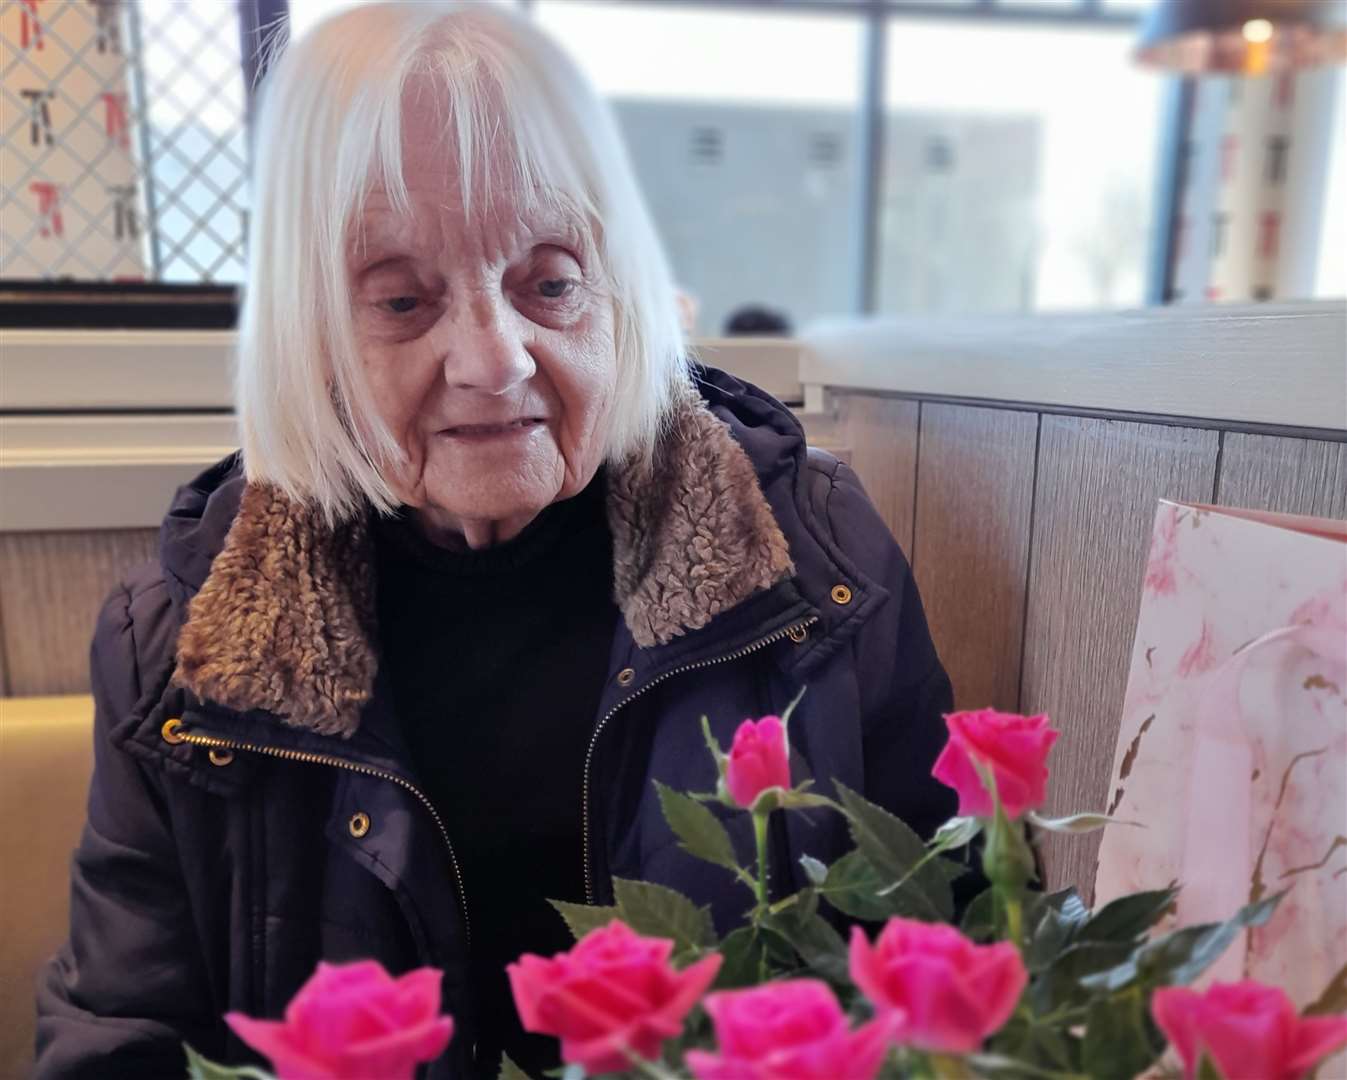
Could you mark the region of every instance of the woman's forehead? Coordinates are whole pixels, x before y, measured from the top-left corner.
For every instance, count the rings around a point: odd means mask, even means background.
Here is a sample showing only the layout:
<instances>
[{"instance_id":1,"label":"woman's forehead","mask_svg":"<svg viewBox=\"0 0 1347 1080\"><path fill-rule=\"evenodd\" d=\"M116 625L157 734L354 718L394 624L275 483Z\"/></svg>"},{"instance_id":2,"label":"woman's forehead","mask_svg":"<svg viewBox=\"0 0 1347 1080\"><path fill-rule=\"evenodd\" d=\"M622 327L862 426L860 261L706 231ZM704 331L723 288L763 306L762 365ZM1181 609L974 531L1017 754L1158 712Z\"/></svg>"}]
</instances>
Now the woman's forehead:
<instances>
[{"instance_id":1,"label":"woman's forehead","mask_svg":"<svg viewBox=\"0 0 1347 1080\"><path fill-rule=\"evenodd\" d=\"M467 201L455 185L434 182L413 183L408 180L405 204L381 187L368 191L354 223L353 233L380 234L415 233L433 219L466 231L483 230L497 231L512 229L522 232L590 235L584 218L559 199L539 199L501 186L489 191L478 188Z\"/></svg>"}]
</instances>

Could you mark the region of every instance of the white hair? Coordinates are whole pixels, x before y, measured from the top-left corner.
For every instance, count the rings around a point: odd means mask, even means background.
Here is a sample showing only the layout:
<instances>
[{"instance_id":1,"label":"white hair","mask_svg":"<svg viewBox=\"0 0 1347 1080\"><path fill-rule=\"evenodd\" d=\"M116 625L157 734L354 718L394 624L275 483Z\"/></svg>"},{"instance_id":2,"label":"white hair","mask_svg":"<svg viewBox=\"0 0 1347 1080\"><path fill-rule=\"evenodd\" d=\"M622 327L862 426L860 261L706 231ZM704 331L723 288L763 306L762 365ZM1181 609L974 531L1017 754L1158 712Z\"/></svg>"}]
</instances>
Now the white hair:
<instances>
[{"instance_id":1,"label":"white hair","mask_svg":"<svg viewBox=\"0 0 1347 1080\"><path fill-rule=\"evenodd\" d=\"M586 219L614 295L617 374L607 461L651 454L675 396L689 378L673 280L610 111L568 56L537 27L490 4L429 0L397 0L349 9L326 20L281 50L263 85L255 144L248 270L239 328L236 397L246 475L321 508L329 521L345 520L367 506L390 511L399 503L383 474L403 453L376 411L355 345L347 259L350 231L371 188L379 184L399 210L408 206L401 164L402 107L410 79L426 80L442 98L445 139L457 150L464 211L497 170L482 163L502 159L516 198L564 203Z\"/></svg>"}]
</instances>

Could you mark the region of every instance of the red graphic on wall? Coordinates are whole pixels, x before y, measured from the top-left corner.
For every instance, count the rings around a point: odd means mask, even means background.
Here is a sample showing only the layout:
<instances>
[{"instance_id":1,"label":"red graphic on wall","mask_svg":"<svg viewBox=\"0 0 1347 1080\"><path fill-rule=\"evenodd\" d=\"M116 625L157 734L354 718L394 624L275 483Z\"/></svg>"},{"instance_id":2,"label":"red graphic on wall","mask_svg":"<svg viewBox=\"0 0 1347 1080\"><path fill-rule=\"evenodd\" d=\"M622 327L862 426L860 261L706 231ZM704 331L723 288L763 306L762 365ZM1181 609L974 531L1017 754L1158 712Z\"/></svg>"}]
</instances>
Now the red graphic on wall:
<instances>
[{"instance_id":1,"label":"red graphic on wall","mask_svg":"<svg viewBox=\"0 0 1347 1080\"><path fill-rule=\"evenodd\" d=\"M1224 183L1232 179L1234 173L1238 140L1237 136L1228 134L1223 137L1221 144L1221 178Z\"/></svg>"},{"instance_id":2,"label":"red graphic on wall","mask_svg":"<svg viewBox=\"0 0 1347 1080\"><path fill-rule=\"evenodd\" d=\"M1222 294L1222 290L1220 286L1214 285L1208 285L1205 290L1205 296L1208 301L1214 301L1219 299Z\"/></svg>"},{"instance_id":3,"label":"red graphic on wall","mask_svg":"<svg viewBox=\"0 0 1347 1080\"><path fill-rule=\"evenodd\" d=\"M21 48L25 50L31 47L35 50L44 50L45 46L42 25L38 17L38 5L43 0L20 0L20 12L21 16L20 31L20 40Z\"/></svg>"},{"instance_id":4,"label":"red graphic on wall","mask_svg":"<svg viewBox=\"0 0 1347 1080\"><path fill-rule=\"evenodd\" d=\"M29 189L38 199L38 214L43 222L40 231L42 238L54 235L59 237L64 235L63 220L60 205L60 188L57 184L47 181L35 181L30 183Z\"/></svg>"},{"instance_id":5,"label":"red graphic on wall","mask_svg":"<svg viewBox=\"0 0 1347 1080\"><path fill-rule=\"evenodd\" d=\"M1263 258L1273 258L1277 255L1279 243L1280 213L1273 211L1264 211L1260 218L1259 247L1259 256Z\"/></svg>"},{"instance_id":6,"label":"red graphic on wall","mask_svg":"<svg viewBox=\"0 0 1347 1080\"><path fill-rule=\"evenodd\" d=\"M105 106L105 133L123 149L129 149L129 134L127 120L126 94L117 92L104 92L101 96Z\"/></svg>"}]
</instances>

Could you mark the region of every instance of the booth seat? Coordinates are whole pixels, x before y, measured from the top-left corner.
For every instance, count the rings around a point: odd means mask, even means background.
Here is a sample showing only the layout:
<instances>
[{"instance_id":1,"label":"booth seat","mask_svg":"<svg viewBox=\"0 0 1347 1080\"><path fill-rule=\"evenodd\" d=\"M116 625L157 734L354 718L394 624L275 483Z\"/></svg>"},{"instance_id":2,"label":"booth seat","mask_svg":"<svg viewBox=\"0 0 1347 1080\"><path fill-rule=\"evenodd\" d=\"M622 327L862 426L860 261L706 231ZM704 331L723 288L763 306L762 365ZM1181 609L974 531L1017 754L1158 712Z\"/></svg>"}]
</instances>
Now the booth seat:
<instances>
[{"instance_id":1,"label":"booth seat","mask_svg":"<svg viewBox=\"0 0 1347 1080\"><path fill-rule=\"evenodd\" d=\"M5 914L0 939L0 1077L26 1077L31 1070L35 1021L34 988L38 971L64 940L67 931L70 860L84 820L88 784L92 766L93 698L77 696L0 698L0 910Z\"/></svg>"}]
</instances>

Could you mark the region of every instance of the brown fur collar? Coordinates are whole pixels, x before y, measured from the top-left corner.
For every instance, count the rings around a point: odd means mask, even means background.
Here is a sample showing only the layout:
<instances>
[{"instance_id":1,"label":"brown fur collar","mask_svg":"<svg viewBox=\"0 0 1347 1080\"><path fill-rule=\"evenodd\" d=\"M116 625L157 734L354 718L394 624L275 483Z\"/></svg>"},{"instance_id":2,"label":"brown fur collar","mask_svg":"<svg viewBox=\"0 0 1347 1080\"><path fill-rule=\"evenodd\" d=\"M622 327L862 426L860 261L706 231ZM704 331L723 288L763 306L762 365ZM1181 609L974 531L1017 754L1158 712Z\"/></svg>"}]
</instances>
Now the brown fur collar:
<instances>
[{"instance_id":1,"label":"brown fur collar","mask_svg":"<svg viewBox=\"0 0 1347 1080\"><path fill-rule=\"evenodd\" d=\"M270 486L250 485L244 492L236 518L202 588L192 602L178 642L177 681L198 696L240 711L265 708L297 727L349 737L356 729L361 708L371 696L377 665L377 632L368 523L363 519L332 529L315 509L291 501ZM643 647L666 643L793 573L787 544L759 487L752 464L723 424L692 394L679 407L652 463L633 462L609 471L608 515L614 542L615 598L635 641Z\"/></svg>"}]
</instances>

